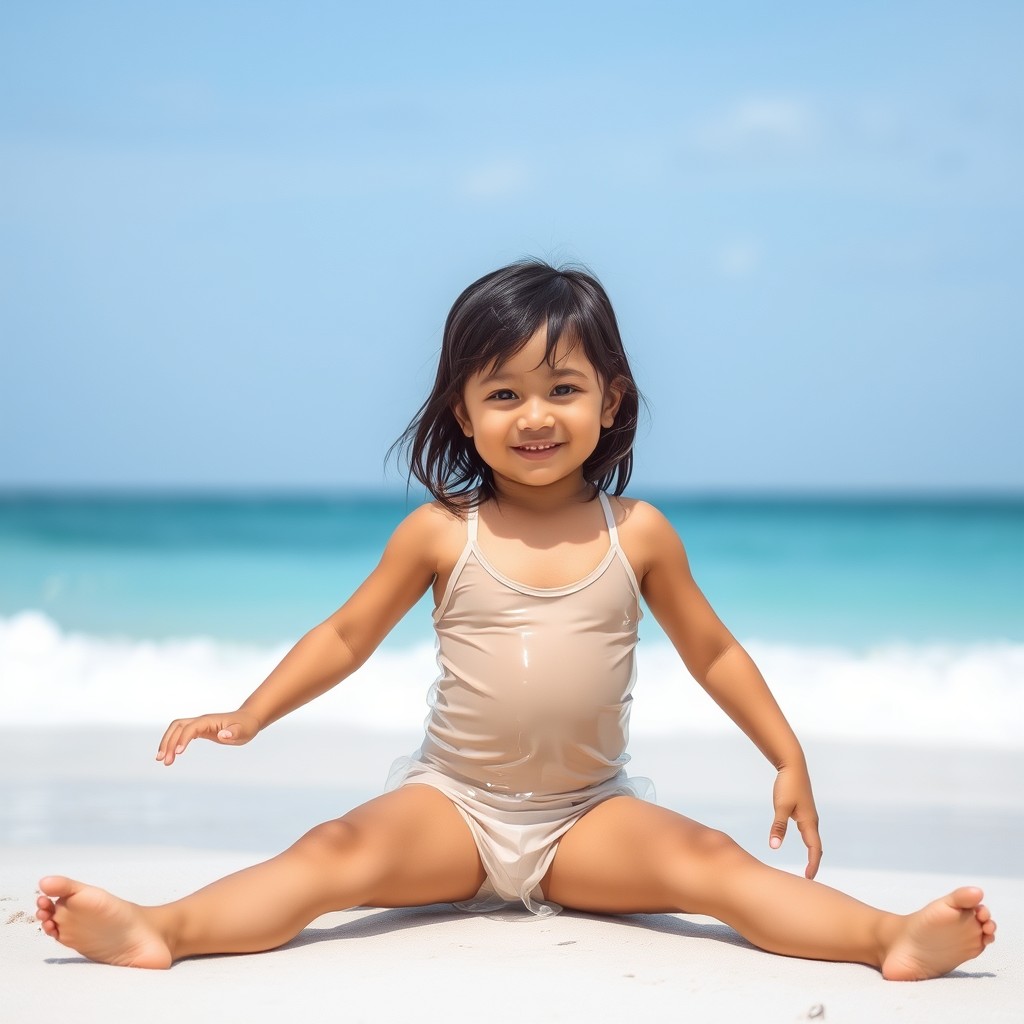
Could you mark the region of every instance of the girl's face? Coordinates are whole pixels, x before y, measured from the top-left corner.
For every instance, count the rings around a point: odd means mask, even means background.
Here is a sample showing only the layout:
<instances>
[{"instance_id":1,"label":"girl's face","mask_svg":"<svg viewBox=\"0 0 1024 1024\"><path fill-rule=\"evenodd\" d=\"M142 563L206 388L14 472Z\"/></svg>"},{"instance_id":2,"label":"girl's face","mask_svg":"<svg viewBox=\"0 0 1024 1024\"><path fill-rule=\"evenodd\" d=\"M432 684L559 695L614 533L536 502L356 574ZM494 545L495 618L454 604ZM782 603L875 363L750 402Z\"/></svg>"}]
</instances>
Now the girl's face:
<instances>
[{"instance_id":1,"label":"girl's face","mask_svg":"<svg viewBox=\"0 0 1024 1024\"><path fill-rule=\"evenodd\" d=\"M621 400L621 392L602 381L580 345L567 338L557 344L553 367L545 359L547 326L540 328L519 352L498 369L490 366L468 378L461 401L454 411L463 432L474 441L478 454L494 473L496 487L507 489L509 485L546 486L564 481L583 485L582 466L598 445L601 427L611 428Z\"/></svg>"}]
</instances>

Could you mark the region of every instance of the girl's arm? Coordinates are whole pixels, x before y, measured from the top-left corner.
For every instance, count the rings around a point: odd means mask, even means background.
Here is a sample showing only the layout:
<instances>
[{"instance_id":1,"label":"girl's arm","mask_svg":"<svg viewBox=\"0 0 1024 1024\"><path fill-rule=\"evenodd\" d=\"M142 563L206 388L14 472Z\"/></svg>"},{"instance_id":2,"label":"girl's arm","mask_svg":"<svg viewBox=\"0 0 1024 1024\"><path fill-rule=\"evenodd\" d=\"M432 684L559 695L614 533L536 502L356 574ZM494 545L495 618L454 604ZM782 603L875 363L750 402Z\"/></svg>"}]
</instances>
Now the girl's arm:
<instances>
[{"instance_id":1,"label":"girl's arm","mask_svg":"<svg viewBox=\"0 0 1024 1024\"><path fill-rule=\"evenodd\" d=\"M815 877L821 858L818 818L802 747L755 664L717 616L692 577L683 544L667 519L649 504L638 502L631 510L624 527L635 541L643 597L694 678L766 756L778 772L773 795L775 818L770 834L770 846L779 848L790 818L795 819L808 852L807 878Z\"/></svg>"},{"instance_id":2,"label":"girl's arm","mask_svg":"<svg viewBox=\"0 0 1024 1024\"><path fill-rule=\"evenodd\" d=\"M445 527L445 515L432 506L422 506L405 519L394 532L377 567L340 609L302 637L258 688L243 703L237 711L172 721L161 741L157 758L170 766L194 738L205 738L232 746L249 742L259 731L328 690L359 668L384 638L429 587L437 570L438 532Z\"/></svg>"}]
</instances>

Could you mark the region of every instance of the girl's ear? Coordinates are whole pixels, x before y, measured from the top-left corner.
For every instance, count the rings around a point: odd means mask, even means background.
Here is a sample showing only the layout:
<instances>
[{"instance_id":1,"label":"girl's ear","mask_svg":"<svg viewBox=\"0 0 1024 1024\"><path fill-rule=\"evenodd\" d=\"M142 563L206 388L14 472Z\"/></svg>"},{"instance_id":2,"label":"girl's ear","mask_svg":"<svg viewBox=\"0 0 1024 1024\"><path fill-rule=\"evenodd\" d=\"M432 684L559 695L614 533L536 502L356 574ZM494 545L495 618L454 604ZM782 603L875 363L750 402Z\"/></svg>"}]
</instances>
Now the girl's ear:
<instances>
[{"instance_id":1,"label":"girl's ear","mask_svg":"<svg viewBox=\"0 0 1024 1024\"><path fill-rule=\"evenodd\" d=\"M452 407L452 411L462 431L466 437L473 437L473 431L471 423L467 413L464 401L460 398Z\"/></svg>"},{"instance_id":2,"label":"girl's ear","mask_svg":"<svg viewBox=\"0 0 1024 1024\"><path fill-rule=\"evenodd\" d=\"M605 389L602 406L601 426L607 429L611 428L614 424L624 393L620 378L616 378Z\"/></svg>"}]
</instances>

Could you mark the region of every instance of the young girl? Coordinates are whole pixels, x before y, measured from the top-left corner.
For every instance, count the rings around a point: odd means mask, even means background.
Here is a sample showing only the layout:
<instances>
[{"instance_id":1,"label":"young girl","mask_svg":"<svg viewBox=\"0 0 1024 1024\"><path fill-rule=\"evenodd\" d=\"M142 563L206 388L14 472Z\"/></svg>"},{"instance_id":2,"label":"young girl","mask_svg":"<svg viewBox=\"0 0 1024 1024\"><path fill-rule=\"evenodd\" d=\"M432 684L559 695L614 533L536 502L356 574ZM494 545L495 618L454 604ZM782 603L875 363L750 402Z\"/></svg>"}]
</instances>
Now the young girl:
<instances>
[{"instance_id":1,"label":"young girl","mask_svg":"<svg viewBox=\"0 0 1024 1024\"><path fill-rule=\"evenodd\" d=\"M46 933L95 961L162 969L181 957L272 949L285 943L321 914L359 905L389 907L458 902L474 910L519 899L538 915L562 906L596 913L681 912L715 916L763 949L786 955L872 964L891 980L935 977L978 955L994 939L995 925L977 887L960 888L909 916L883 912L813 881L822 853L809 775L800 745L755 665L714 613L693 580L682 544L665 518L648 503L621 497L629 477L639 401L611 306L600 284L587 274L529 260L488 274L463 292L448 315L434 388L404 436L413 473L437 499L413 512L395 531L377 568L337 612L305 635L238 710L174 721L161 739L157 759L170 766L196 737L236 746L351 675L429 587L433 590L440 676L432 688L424 744L396 768L388 793L313 829L282 854L167 905L144 908L64 877L43 877L37 915ZM779 848L792 817L809 852L805 879L762 865L722 833L641 799L644 780L630 780L623 769L641 596L659 621L690 672L777 768L770 847Z\"/></svg>"}]
</instances>

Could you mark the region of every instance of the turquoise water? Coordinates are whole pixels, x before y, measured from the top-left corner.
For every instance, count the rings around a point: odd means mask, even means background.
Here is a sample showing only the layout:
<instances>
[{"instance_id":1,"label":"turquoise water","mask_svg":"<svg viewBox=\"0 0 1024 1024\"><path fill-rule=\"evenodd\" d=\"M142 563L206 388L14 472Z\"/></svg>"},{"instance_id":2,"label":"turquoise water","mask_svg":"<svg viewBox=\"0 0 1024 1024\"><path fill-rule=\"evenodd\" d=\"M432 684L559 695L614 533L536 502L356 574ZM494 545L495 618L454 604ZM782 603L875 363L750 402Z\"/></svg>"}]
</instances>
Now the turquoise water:
<instances>
[{"instance_id":1,"label":"turquoise water","mask_svg":"<svg viewBox=\"0 0 1024 1024\"><path fill-rule=\"evenodd\" d=\"M342 603L374 566L393 527L409 510L404 499L391 497L275 498L8 496L0 500L0 721L13 723L165 723L173 717L236 705L261 681L296 638ZM723 620L748 648L801 736L1012 746L1024 745L1024 500L707 500L656 498L684 538L695 575ZM415 732L424 718L426 692L437 673L427 597L355 676L296 715L361 729ZM734 727L690 678L650 614L642 622L633 727L652 733L718 732Z\"/></svg>"},{"instance_id":2,"label":"turquoise water","mask_svg":"<svg viewBox=\"0 0 1024 1024\"><path fill-rule=\"evenodd\" d=\"M897 641L970 643L997 640L1024 641L1024 501L863 499L783 501L669 502L663 507L688 545L695 574L716 608L739 635L803 643L836 643L857 647Z\"/></svg>"},{"instance_id":3,"label":"turquoise water","mask_svg":"<svg viewBox=\"0 0 1024 1024\"><path fill-rule=\"evenodd\" d=\"M403 499L374 496L338 498L6 496L0 499L0 617L29 609L41 611L63 630L137 639L200 636L243 642L277 643L292 639L338 606L373 567L392 529L410 508ZM799 644L839 644L857 649L883 642L1024 642L1024 500L708 500L655 497L686 542L694 574L723 619L739 636ZM429 622L422 608L398 628L390 643L403 646L429 637Z\"/></svg>"}]
</instances>

